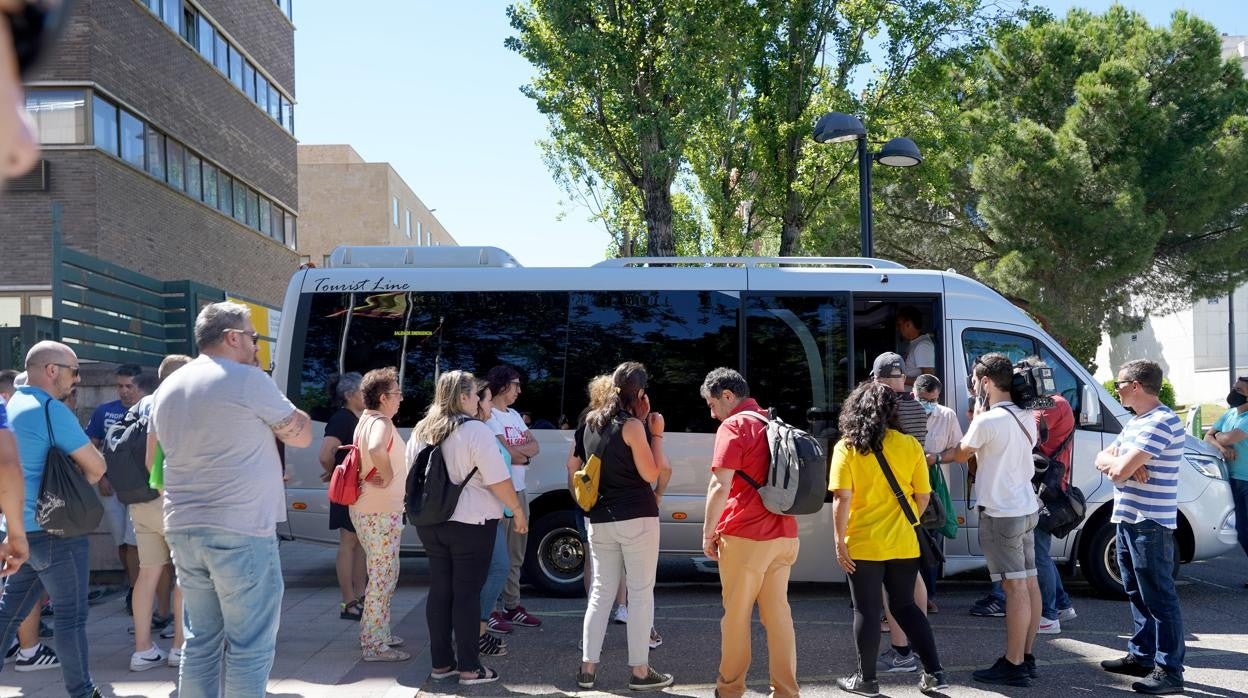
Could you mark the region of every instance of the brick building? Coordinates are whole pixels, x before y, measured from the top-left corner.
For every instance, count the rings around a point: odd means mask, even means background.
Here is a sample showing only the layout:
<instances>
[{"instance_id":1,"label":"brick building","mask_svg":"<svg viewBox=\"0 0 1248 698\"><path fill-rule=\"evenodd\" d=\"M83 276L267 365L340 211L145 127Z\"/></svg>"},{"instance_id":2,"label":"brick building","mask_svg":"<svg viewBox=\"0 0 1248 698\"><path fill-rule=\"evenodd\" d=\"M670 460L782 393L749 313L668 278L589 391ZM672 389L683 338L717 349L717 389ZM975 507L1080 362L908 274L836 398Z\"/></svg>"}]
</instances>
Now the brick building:
<instances>
[{"instance_id":1,"label":"brick building","mask_svg":"<svg viewBox=\"0 0 1248 698\"><path fill-rule=\"evenodd\" d=\"M337 245L454 245L458 244L389 163L367 162L349 145L299 145L298 153L300 232L297 250L303 261L327 267L330 254Z\"/></svg>"},{"instance_id":2,"label":"brick building","mask_svg":"<svg viewBox=\"0 0 1248 698\"><path fill-rule=\"evenodd\" d=\"M288 279L296 267L298 189L294 129L294 39L290 0L81 0L56 52L27 82L27 104L42 143L42 160L32 172L12 182L0 198L0 327L12 327L18 315L53 316L54 243L158 281L188 281L269 307L279 307Z\"/></svg>"}]
</instances>

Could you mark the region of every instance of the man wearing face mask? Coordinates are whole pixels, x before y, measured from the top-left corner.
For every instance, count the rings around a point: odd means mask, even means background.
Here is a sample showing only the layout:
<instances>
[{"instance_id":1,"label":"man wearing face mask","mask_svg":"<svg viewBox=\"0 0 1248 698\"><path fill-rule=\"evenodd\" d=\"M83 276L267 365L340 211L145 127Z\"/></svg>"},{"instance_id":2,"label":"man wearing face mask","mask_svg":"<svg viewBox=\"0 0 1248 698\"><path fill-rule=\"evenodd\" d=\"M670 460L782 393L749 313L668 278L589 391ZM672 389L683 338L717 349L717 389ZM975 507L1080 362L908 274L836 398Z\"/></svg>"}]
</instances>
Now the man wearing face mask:
<instances>
[{"instance_id":1,"label":"man wearing face mask","mask_svg":"<svg viewBox=\"0 0 1248 698\"><path fill-rule=\"evenodd\" d=\"M1227 397L1228 404L1231 408L1218 419L1203 440L1219 449L1228 466L1233 497L1238 541L1243 549L1248 554L1248 377L1239 377ZM1244 586L1248 589L1248 581Z\"/></svg>"},{"instance_id":2,"label":"man wearing face mask","mask_svg":"<svg viewBox=\"0 0 1248 698\"><path fill-rule=\"evenodd\" d=\"M988 353L974 362L971 387L976 400L974 418L959 445L941 454L942 460L964 461L972 455L977 457L976 487L979 540L993 581L1002 581L1006 596L1006 652L989 668L973 672L973 680L986 683L1026 687L1037 674L1032 652L1041 614L1041 599L1035 558L1034 531L1039 519L1040 502L1030 484L1034 471L1032 450L1038 438L1035 420L1031 413L1013 404L1010 393L1014 370L1009 358L999 353Z\"/></svg>"}]
</instances>

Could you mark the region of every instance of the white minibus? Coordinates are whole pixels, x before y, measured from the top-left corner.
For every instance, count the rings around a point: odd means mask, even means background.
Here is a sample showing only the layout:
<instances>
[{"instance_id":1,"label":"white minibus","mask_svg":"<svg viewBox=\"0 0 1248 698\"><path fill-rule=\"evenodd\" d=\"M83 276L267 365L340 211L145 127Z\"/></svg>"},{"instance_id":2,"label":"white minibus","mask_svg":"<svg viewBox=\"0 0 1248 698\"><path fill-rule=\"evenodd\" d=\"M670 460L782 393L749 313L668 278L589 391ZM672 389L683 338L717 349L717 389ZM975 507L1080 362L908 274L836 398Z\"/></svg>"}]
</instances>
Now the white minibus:
<instances>
[{"instance_id":1,"label":"white minibus","mask_svg":"<svg viewBox=\"0 0 1248 698\"><path fill-rule=\"evenodd\" d=\"M660 509L663 553L699 557L708 468L716 425L698 391L708 370L724 365L742 371L760 404L822 439L835 439L839 406L855 384L867 378L876 354L904 350L895 328L895 313L906 305L917 309L937 348L937 373L945 385L943 401L964 419L967 411L966 376L976 357L995 350L1017 360L1034 354L1047 362L1077 417L1073 481L1088 497L1087 517L1079 530L1053 542L1052 555L1067 572L1077 564L1093 586L1105 593L1121 592L1110 516L1113 486L1092 465L1095 454L1110 443L1130 416L1083 367L1022 311L985 285L957 273L908 269L888 261L864 258L681 258L608 260L588 268L524 268L502 249L483 247L340 247L333 253L329 267L300 269L292 278L285 299L276 351L275 379L292 401L312 415L317 437L309 449L286 449L288 510L284 536L333 544L338 536L328 529L328 504L317 453L323 428L333 408L326 384L336 374L396 366L405 396L396 422L405 436L427 407L437 374L461 368L482 375L494 365L509 364L523 373L522 393L514 408L530 415L541 449L526 477L532 519L525 578L550 594L580 594L585 544L580 534L564 467L589 380L628 359L647 366L653 407L665 415L673 475ZM1178 545L1182 561L1211 559L1236 545L1232 502L1225 465L1210 447L1189 437L1180 481ZM985 566L977 535L976 495L964 464L943 464L961 526L955 539L946 541L945 575ZM844 575L834 561L830 507L800 518L801 554L792 574L793 581L840 582ZM410 526L403 536L403 550L418 553L420 544Z\"/></svg>"}]
</instances>

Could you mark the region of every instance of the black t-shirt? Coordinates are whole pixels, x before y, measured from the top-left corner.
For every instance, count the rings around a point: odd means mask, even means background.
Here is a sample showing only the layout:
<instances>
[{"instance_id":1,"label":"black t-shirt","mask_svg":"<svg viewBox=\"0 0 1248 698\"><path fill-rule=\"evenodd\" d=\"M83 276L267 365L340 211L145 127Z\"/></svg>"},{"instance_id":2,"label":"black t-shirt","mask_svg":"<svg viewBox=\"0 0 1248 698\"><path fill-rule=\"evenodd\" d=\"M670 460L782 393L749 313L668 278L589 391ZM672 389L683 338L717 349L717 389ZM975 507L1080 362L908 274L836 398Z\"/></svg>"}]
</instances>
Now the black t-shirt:
<instances>
[{"instance_id":1,"label":"black t-shirt","mask_svg":"<svg viewBox=\"0 0 1248 698\"><path fill-rule=\"evenodd\" d=\"M343 446L353 444L354 434L359 418L347 408L340 408L328 421L325 430L325 436L337 438ZM348 452L341 449L335 452L334 461L336 465L341 463Z\"/></svg>"},{"instance_id":2,"label":"black t-shirt","mask_svg":"<svg viewBox=\"0 0 1248 698\"><path fill-rule=\"evenodd\" d=\"M595 432L586 425L579 427L574 435L575 453L584 463L587 459L587 453L598 453L602 463L598 500L587 515L591 523L605 523L647 517L659 517L659 512L652 485L643 479L637 469L630 446L623 440L622 429L625 419L621 416L607 426L602 433Z\"/></svg>"}]
</instances>

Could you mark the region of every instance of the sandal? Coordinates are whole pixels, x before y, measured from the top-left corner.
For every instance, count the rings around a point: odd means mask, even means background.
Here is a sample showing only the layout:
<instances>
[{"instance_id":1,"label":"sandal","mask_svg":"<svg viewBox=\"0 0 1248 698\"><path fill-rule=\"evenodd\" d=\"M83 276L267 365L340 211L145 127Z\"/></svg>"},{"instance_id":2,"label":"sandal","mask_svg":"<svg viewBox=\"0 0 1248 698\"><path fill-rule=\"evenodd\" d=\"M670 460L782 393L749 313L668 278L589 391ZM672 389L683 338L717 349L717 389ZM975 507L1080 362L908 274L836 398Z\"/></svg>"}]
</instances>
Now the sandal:
<instances>
[{"instance_id":1,"label":"sandal","mask_svg":"<svg viewBox=\"0 0 1248 698\"><path fill-rule=\"evenodd\" d=\"M392 649L388 649L380 652L368 653L363 653L363 661L368 662L397 662L409 660L412 656L408 653L400 650Z\"/></svg>"},{"instance_id":2,"label":"sandal","mask_svg":"<svg viewBox=\"0 0 1248 698\"><path fill-rule=\"evenodd\" d=\"M400 636L391 635L386 644L392 648L404 646L405 642Z\"/></svg>"},{"instance_id":3,"label":"sandal","mask_svg":"<svg viewBox=\"0 0 1248 698\"><path fill-rule=\"evenodd\" d=\"M340 603L340 619L359 621L362 617L362 606L357 599L350 602Z\"/></svg>"},{"instance_id":4,"label":"sandal","mask_svg":"<svg viewBox=\"0 0 1248 698\"><path fill-rule=\"evenodd\" d=\"M499 680L499 674L492 669L483 666L474 673L471 678L464 678L461 673L459 683L462 685L475 685L493 682Z\"/></svg>"},{"instance_id":5,"label":"sandal","mask_svg":"<svg viewBox=\"0 0 1248 698\"><path fill-rule=\"evenodd\" d=\"M443 680L458 675L458 669L453 665L444 670L432 669L431 668L430 677L436 680Z\"/></svg>"}]
</instances>

